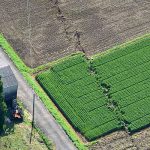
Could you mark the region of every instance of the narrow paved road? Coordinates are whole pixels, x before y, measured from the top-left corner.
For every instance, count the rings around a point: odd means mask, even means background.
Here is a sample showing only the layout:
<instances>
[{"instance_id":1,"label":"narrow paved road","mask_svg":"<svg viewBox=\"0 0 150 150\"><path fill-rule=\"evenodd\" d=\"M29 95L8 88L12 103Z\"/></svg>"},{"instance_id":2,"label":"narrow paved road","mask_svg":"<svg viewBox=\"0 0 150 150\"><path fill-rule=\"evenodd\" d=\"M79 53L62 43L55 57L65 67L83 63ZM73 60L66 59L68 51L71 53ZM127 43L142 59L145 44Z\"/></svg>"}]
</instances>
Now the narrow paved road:
<instances>
[{"instance_id":1,"label":"narrow paved road","mask_svg":"<svg viewBox=\"0 0 150 150\"><path fill-rule=\"evenodd\" d=\"M60 126L58 125L53 117L47 110L44 106L42 102L38 99L36 99L35 108L35 121L38 127L54 142L56 146L56 150L76 150L75 146L73 144ZM31 113L32 113L32 105L33 93L32 89L28 86L26 82L20 73L16 68L12 62L8 57L3 51L0 47L0 66L6 65L10 65L10 66L14 73L17 79L19 84L18 93L18 97L23 103L27 110Z\"/></svg>"}]
</instances>

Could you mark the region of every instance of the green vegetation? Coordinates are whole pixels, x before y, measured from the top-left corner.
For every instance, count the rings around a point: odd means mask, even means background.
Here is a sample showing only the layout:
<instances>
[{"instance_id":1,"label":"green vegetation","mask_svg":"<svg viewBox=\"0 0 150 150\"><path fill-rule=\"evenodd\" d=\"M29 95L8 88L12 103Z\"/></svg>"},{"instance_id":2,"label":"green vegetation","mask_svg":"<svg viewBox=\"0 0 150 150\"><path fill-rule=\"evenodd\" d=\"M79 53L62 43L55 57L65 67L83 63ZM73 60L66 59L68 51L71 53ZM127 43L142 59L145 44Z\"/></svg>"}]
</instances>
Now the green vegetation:
<instances>
[{"instance_id":1,"label":"green vegetation","mask_svg":"<svg viewBox=\"0 0 150 150\"><path fill-rule=\"evenodd\" d=\"M52 141L50 141L46 135L38 128L35 126L34 127L40 136L40 137L43 141L43 142L46 146L48 150L52 150L55 149L53 144Z\"/></svg>"},{"instance_id":2,"label":"green vegetation","mask_svg":"<svg viewBox=\"0 0 150 150\"><path fill-rule=\"evenodd\" d=\"M23 75L28 83L35 91L48 109L56 119L79 149L86 149L85 145L82 142L65 119L57 109L53 103L55 103L75 128L83 134L90 140L107 133L125 126L130 131L134 131L150 124L149 119L149 109L148 111L149 104L148 100L149 96L148 92L149 88L149 82L148 78L149 72L149 62L150 50L149 52L150 35L148 34L134 41L116 47L103 53L97 55L93 57L93 60L88 61L80 54L65 58L58 62L38 67L37 69L31 69L27 67L13 50L11 46L7 42L1 34L0 39L0 45L1 45ZM51 67L51 69L38 75L37 78L48 95L52 98L53 102L48 97L33 78L31 73L39 72L48 68ZM108 121L108 125L106 125L106 120Z\"/></svg>"},{"instance_id":3,"label":"green vegetation","mask_svg":"<svg viewBox=\"0 0 150 150\"><path fill-rule=\"evenodd\" d=\"M83 134L84 134L86 138L90 140L94 138L107 132L109 132L115 128L118 128L119 123L116 118L114 113L109 110L106 106L107 104L107 100L103 93L102 89L100 89L97 83L95 76L89 73L88 63L83 55L79 54L73 56L69 59L58 64L53 66L50 70L40 74L37 79L42 86L50 97L53 100L75 128Z\"/></svg>"},{"instance_id":4,"label":"green vegetation","mask_svg":"<svg viewBox=\"0 0 150 150\"><path fill-rule=\"evenodd\" d=\"M3 127L6 113L6 105L4 101L3 94L2 96L3 91L3 87L1 79L1 76L0 79L0 134L3 130Z\"/></svg>"},{"instance_id":5,"label":"green vegetation","mask_svg":"<svg viewBox=\"0 0 150 150\"><path fill-rule=\"evenodd\" d=\"M105 55L95 58L92 64L96 72L99 76L99 79L100 83L104 83L110 86L111 87L109 92L110 94L111 99L112 99L116 102L125 121L127 122L128 130L132 132L150 124L150 92L149 94L150 88L150 81L149 77L150 73L150 36L148 36L143 39L142 39L130 44L128 47L123 47L119 49L117 49Z\"/></svg>"},{"instance_id":6,"label":"green vegetation","mask_svg":"<svg viewBox=\"0 0 150 150\"><path fill-rule=\"evenodd\" d=\"M27 67L21 59L16 53L11 46L3 36L4 35L0 34L0 46L2 46L2 48L3 48L5 52L10 58L14 63L18 69L19 71L24 72L29 72L32 70L28 67Z\"/></svg>"},{"instance_id":7,"label":"green vegetation","mask_svg":"<svg viewBox=\"0 0 150 150\"><path fill-rule=\"evenodd\" d=\"M46 147L45 142L42 135L41 137L41 134L43 133L39 133L40 131L33 130L33 136L31 145L29 142L30 140L31 124L30 125L31 120L28 118L31 118L26 110L25 112L24 110L25 115L24 117L24 121L23 123L15 124L14 127L15 128L14 132L12 132L6 133L1 135L0 140L0 149L3 150L27 150L31 149L38 150L47 150L47 145ZM53 149L53 147L52 143L49 142L48 149L51 150Z\"/></svg>"},{"instance_id":8,"label":"green vegetation","mask_svg":"<svg viewBox=\"0 0 150 150\"><path fill-rule=\"evenodd\" d=\"M28 84L32 87L35 92L43 102L47 108L49 112L53 115L56 120L62 127L66 133L74 143L78 149L83 150L87 149L87 148L80 138L78 136L71 126L70 125L58 110L54 104L45 93L42 89L37 83L32 76L32 73L35 72L41 71L41 70L46 68L48 66L46 65L44 65L40 67L33 69L28 68L21 59L16 53L7 41L1 33L0 36L0 45L4 50L7 55L8 55L20 72L24 77ZM61 59L62 62L64 59ZM49 67L51 65L49 64L48 64ZM69 59L67 58L69 57L65 58L65 59Z\"/></svg>"},{"instance_id":9,"label":"green vegetation","mask_svg":"<svg viewBox=\"0 0 150 150\"><path fill-rule=\"evenodd\" d=\"M150 73L149 69L150 61L150 34L145 36L127 44L115 48L107 52L100 55L95 56L89 63L84 56L80 54L70 57L70 59L61 62L54 65L49 70L42 73L37 76L37 79L43 88L49 96L63 113L76 130L80 132L89 140L95 139L96 137L101 136L107 133L123 127L127 130L132 132L150 124L150 113L149 109L150 105L149 99L150 95L149 93L150 87L149 77Z\"/></svg>"}]
</instances>

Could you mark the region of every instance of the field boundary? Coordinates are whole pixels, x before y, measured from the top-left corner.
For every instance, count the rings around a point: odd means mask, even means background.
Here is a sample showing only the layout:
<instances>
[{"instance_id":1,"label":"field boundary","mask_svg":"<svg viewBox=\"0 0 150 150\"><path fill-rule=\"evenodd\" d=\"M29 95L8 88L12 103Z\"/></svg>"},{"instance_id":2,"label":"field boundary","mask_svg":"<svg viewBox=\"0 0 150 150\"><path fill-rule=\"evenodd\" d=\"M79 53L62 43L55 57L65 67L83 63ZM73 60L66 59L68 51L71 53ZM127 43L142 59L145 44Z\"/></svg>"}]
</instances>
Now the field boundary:
<instances>
[{"instance_id":1,"label":"field boundary","mask_svg":"<svg viewBox=\"0 0 150 150\"><path fill-rule=\"evenodd\" d=\"M61 63L63 61L67 60L71 57L75 55L80 54L85 55L83 53L78 51L78 52L70 54L70 55L64 57L54 61L48 63L43 65L41 65L35 68L31 69L31 73L34 74L38 74L40 72L46 71L48 69L59 63Z\"/></svg>"},{"instance_id":2,"label":"field boundary","mask_svg":"<svg viewBox=\"0 0 150 150\"><path fill-rule=\"evenodd\" d=\"M150 37L150 33L146 33L148 34L144 34L144 35L133 39L121 44L115 46L111 48L106 50L106 51L101 52L91 56L91 57L85 59L89 59L86 61L92 62L92 60L97 59L97 58L105 56L105 55L113 53L115 51L120 50L120 48L121 48L132 45L133 43L137 43L141 40L147 37ZM47 63L43 65L41 65L37 67L32 69L31 70L31 67L29 72L33 74L39 74L37 73L42 72L50 68L54 65L68 59L72 56L78 54L83 54L84 56L84 53L79 51L75 52L77 53L73 53L69 55L54 61Z\"/></svg>"},{"instance_id":3,"label":"field boundary","mask_svg":"<svg viewBox=\"0 0 150 150\"><path fill-rule=\"evenodd\" d=\"M82 141L72 127L68 122L66 119L60 112L53 102L44 91L37 82L33 76L33 74L35 74L39 72L42 72L48 69L54 65L65 60L69 58L73 55L75 55L82 52L74 53L73 54L62 58L57 60L40 66L36 68L32 69L26 66L22 60L10 45L1 33L0 35L0 45L4 50L5 52L14 63L15 65L24 77L28 84L32 87L35 92L39 97L42 101L48 110L54 117L58 123L62 126L64 130L77 147L78 149L82 150L87 149L87 145L91 145L94 141L90 143L83 143ZM114 51L118 50L123 47L129 46L134 43L136 43L141 40L145 38L150 36L150 34L146 34L142 36L135 39L122 44L107 50L107 51L93 55L88 62L92 62L93 59L96 59L103 56L107 54L113 53Z\"/></svg>"},{"instance_id":4,"label":"field boundary","mask_svg":"<svg viewBox=\"0 0 150 150\"><path fill-rule=\"evenodd\" d=\"M32 74L34 71L35 70L28 67L27 67L18 55L7 41L1 33L0 36L0 45L3 49L4 51L14 63L17 68L23 76L24 78L27 82L32 88L42 101L43 102L45 106L48 110L53 116L56 120L62 127L66 133L75 145L79 150L86 150L87 148L86 144L84 144L80 138L78 136L74 130L64 117L57 108L54 104L38 84L32 76ZM43 68L46 66L44 65L41 67Z\"/></svg>"},{"instance_id":5,"label":"field boundary","mask_svg":"<svg viewBox=\"0 0 150 150\"><path fill-rule=\"evenodd\" d=\"M121 48L132 45L133 43L137 43L143 39L147 37L150 37L150 33L146 33L148 34L145 34L142 36L135 38L131 40L127 41L126 42L119 45L113 46L112 48L108 49L107 50L100 53L98 53L92 56L91 58L92 60L97 58L100 57L104 57L102 56L110 54L118 50L120 50L120 48Z\"/></svg>"}]
</instances>

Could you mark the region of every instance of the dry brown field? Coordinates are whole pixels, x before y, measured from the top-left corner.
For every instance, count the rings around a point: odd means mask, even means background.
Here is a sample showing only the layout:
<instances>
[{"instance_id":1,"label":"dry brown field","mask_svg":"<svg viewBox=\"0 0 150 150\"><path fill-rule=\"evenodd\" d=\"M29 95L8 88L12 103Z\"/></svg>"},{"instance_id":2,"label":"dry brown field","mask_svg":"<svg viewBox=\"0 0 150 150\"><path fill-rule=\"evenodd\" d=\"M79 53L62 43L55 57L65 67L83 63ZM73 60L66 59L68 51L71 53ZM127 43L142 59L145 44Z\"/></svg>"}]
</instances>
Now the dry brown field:
<instances>
[{"instance_id":1,"label":"dry brown field","mask_svg":"<svg viewBox=\"0 0 150 150\"><path fill-rule=\"evenodd\" d=\"M37 66L57 59L70 54L79 50L83 49L88 57L99 52L104 51L113 46L124 42L149 32L150 30L150 0L29 0L29 3L27 5L27 0L0 0L0 32L2 32L17 52L28 66L36 67ZM29 30L31 34L31 38L29 38Z\"/></svg>"},{"instance_id":2,"label":"dry brown field","mask_svg":"<svg viewBox=\"0 0 150 150\"><path fill-rule=\"evenodd\" d=\"M97 143L92 146L91 146L90 150L149 150L150 148L150 128L148 128L141 131L129 136L126 132L122 131L118 131L108 135L99 139Z\"/></svg>"}]
</instances>

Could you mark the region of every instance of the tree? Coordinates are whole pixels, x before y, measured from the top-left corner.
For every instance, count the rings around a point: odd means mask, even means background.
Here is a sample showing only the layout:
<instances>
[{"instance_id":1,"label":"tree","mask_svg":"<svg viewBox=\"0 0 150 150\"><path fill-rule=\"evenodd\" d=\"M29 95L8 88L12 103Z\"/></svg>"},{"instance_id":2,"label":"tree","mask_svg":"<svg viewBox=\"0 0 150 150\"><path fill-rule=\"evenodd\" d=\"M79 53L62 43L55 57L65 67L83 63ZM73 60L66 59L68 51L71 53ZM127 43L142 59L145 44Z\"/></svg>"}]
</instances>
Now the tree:
<instances>
[{"instance_id":1,"label":"tree","mask_svg":"<svg viewBox=\"0 0 150 150\"><path fill-rule=\"evenodd\" d=\"M3 84L1 80L1 76L0 78L0 132L4 131L3 130L3 127L6 113L6 104L4 100L3 93Z\"/></svg>"}]
</instances>

